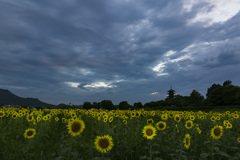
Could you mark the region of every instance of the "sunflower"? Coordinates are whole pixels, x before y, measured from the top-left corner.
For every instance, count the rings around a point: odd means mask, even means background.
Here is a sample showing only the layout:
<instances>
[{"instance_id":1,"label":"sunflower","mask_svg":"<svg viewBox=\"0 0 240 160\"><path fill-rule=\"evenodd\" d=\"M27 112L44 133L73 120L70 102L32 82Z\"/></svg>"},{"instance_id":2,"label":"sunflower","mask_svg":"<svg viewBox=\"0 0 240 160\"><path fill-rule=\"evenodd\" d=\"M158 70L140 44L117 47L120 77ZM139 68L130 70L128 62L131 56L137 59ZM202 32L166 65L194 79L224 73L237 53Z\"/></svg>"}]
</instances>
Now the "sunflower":
<instances>
[{"instance_id":1,"label":"sunflower","mask_svg":"<svg viewBox=\"0 0 240 160\"><path fill-rule=\"evenodd\" d=\"M0 117L4 117L5 116L5 112L2 110L0 110Z\"/></svg>"},{"instance_id":2,"label":"sunflower","mask_svg":"<svg viewBox=\"0 0 240 160\"><path fill-rule=\"evenodd\" d=\"M190 138L191 138L189 134L185 134L185 137L183 143L184 141L184 145L186 149L188 149L190 145Z\"/></svg>"},{"instance_id":3,"label":"sunflower","mask_svg":"<svg viewBox=\"0 0 240 160\"><path fill-rule=\"evenodd\" d=\"M147 124L149 124L149 125L154 123L154 120L152 118L147 120Z\"/></svg>"},{"instance_id":4,"label":"sunflower","mask_svg":"<svg viewBox=\"0 0 240 160\"><path fill-rule=\"evenodd\" d=\"M191 120L187 120L189 121L186 121L185 127L188 129L191 129L193 126L193 122Z\"/></svg>"},{"instance_id":5,"label":"sunflower","mask_svg":"<svg viewBox=\"0 0 240 160\"><path fill-rule=\"evenodd\" d=\"M135 112L131 112L131 117L135 117L136 115L136 113Z\"/></svg>"},{"instance_id":6,"label":"sunflower","mask_svg":"<svg viewBox=\"0 0 240 160\"><path fill-rule=\"evenodd\" d=\"M213 115L210 119L212 119L210 120L214 122L216 119Z\"/></svg>"},{"instance_id":7,"label":"sunflower","mask_svg":"<svg viewBox=\"0 0 240 160\"><path fill-rule=\"evenodd\" d=\"M174 119L176 122L180 122L181 120L180 116L178 115L180 114L176 114L174 117Z\"/></svg>"},{"instance_id":8,"label":"sunflower","mask_svg":"<svg viewBox=\"0 0 240 160\"><path fill-rule=\"evenodd\" d=\"M68 131L72 136L76 136L83 132L84 128L85 128L85 124L82 120L76 119L75 120L69 121L68 126L67 124L68 128L69 131Z\"/></svg>"},{"instance_id":9,"label":"sunflower","mask_svg":"<svg viewBox=\"0 0 240 160\"><path fill-rule=\"evenodd\" d=\"M166 120L168 120L168 115L166 113L161 115L161 119Z\"/></svg>"},{"instance_id":10,"label":"sunflower","mask_svg":"<svg viewBox=\"0 0 240 160\"><path fill-rule=\"evenodd\" d=\"M12 116L13 119L16 119L18 117L18 113L14 113Z\"/></svg>"},{"instance_id":11,"label":"sunflower","mask_svg":"<svg viewBox=\"0 0 240 160\"><path fill-rule=\"evenodd\" d=\"M195 116L193 115L191 115L190 118L190 120L193 120L191 121L195 120Z\"/></svg>"},{"instance_id":12,"label":"sunflower","mask_svg":"<svg viewBox=\"0 0 240 160\"><path fill-rule=\"evenodd\" d=\"M173 118L174 114L171 112L169 112L169 117L172 118Z\"/></svg>"},{"instance_id":13,"label":"sunflower","mask_svg":"<svg viewBox=\"0 0 240 160\"><path fill-rule=\"evenodd\" d=\"M162 121L160 121L155 125L158 130L162 130L166 129L166 123Z\"/></svg>"},{"instance_id":14,"label":"sunflower","mask_svg":"<svg viewBox=\"0 0 240 160\"><path fill-rule=\"evenodd\" d=\"M234 114L233 116L236 120L237 118L238 120L239 116L238 114Z\"/></svg>"},{"instance_id":15,"label":"sunflower","mask_svg":"<svg viewBox=\"0 0 240 160\"><path fill-rule=\"evenodd\" d=\"M221 126L216 125L213 129L212 127L211 133L211 137L215 139L220 139L223 133L223 127Z\"/></svg>"},{"instance_id":16,"label":"sunflower","mask_svg":"<svg viewBox=\"0 0 240 160\"><path fill-rule=\"evenodd\" d=\"M29 139L34 137L36 133L36 130L32 128L28 128L30 129L25 130L24 137Z\"/></svg>"},{"instance_id":17,"label":"sunflower","mask_svg":"<svg viewBox=\"0 0 240 160\"><path fill-rule=\"evenodd\" d=\"M127 120L123 120L123 122L126 126L127 123Z\"/></svg>"},{"instance_id":18,"label":"sunflower","mask_svg":"<svg viewBox=\"0 0 240 160\"><path fill-rule=\"evenodd\" d=\"M238 137L237 140L240 144L240 137Z\"/></svg>"},{"instance_id":19,"label":"sunflower","mask_svg":"<svg viewBox=\"0 0 240 160\"><path fill-rule=\"evenodd\" d=\"M113 121L113 117L112 115L109 119L109 122L112 122Z\"/></svg>"},{"instance_id":20,"label":"sunflower","mask_svg":"<svg viewBox=\"0 0 240 160\"><path fill-rule=\"evenodd\" d=\"M155 135L156 137L156 130L153 126L149 125L145 126L144 127L144 128L142 132L144 134L143 137L146 137L148 139L153 139L154 137Z\"/></svg>"},{"instance_id":21,"label":"sunflower","mask_svg":"<svg viewBox=\"0 0 240 160\"><path fill-rule=\"evenodd\" d=\"M232 124L231 123L227 123L225 127L229 129L230 128L232 128Z\"/></svg>"},{"instance_id":22,"label":"sunflower","mask_svg":"<svg viewBox=\"0 0 240 160\"><path fill-rule=\"evenodd\" d=\"M34 120L34 119L33 115L27 115L27 121L30 122Z\"/></svg>"},{"instance_id":23,"label":"sunflower","mask_svg":"<svg viewBox=\"0 0 240 160\"><path fill-rule=\"evenodd\" d=\"M59 121L59 117L55 117L55 121Z\"/></svg>"},{"instance_id":24,"label":"sunflower","mask_svg":"<svg viewBox=\"0 0 240 160\"><path fill-rule=\"evenodd\" d=\"M106 123L108 120L108 118L104 118L103 121L104 122Z\"/></svg>"},{"instance_id":25,"label":"sunflower","mask_svg":"<svg viewBox=\"0 0 240 160\"><path fill-rule=\"evenodd\" d=\"M48 116L45 115L43 118L44 121L47 121L48 120Z\"/></svg>"},{"instance_id":26,"label":"sunflower","mask_svg":"<svg viewBox=\"0 0 240 160\"><path fill-rule=\"evenodd\" d=\"M200 135L201 133L201 131L199 127L197 127L197 130Z\"/></svg>"},{"instance_id":27,"label":"sunflower","mask_svg":"<svg viewBox=\"0 0 240 160\"><path fill-rule=\"evenodd\" d=\"M103 135L105 136L100 137L102 136L97 136L97 138L96 138L94 143L96 148L98 151L103 153L103 152L105 153L112 149L113 145L114 145L113 142L112 137L111 137L108 135Z\"/></svg>"}]
</instances>

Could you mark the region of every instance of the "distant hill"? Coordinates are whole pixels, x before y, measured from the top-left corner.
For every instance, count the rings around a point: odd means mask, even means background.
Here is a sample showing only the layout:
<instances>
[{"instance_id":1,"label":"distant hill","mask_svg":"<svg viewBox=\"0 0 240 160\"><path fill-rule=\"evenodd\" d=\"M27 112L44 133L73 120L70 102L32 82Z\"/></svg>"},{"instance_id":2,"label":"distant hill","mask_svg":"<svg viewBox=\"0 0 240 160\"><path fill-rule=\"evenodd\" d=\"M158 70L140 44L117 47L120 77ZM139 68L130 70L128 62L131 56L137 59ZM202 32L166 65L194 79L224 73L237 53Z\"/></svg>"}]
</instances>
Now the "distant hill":
<instances>
[{"instance_id":1,"label":"distant hill","mask_svg":"<svg viewBox=\"0 0 240 160\"><path fill-rule=\"evenodd\" d=\"M39 99L35 98L24 98L17 96L9 91L5 89L0 89L0 105L24 105L28 106L43 107L51 107L55 105L45 103L40 101Z\"/></svg>"}]
</instances>

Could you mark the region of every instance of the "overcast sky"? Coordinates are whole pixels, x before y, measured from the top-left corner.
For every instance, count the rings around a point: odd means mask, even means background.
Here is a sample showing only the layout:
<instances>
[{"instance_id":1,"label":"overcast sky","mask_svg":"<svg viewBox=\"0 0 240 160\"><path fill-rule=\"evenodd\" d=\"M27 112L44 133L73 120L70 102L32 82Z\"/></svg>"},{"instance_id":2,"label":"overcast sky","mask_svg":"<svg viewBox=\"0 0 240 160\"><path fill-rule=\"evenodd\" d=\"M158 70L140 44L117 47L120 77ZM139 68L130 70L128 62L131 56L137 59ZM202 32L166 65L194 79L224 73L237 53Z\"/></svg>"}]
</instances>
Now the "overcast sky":
<instances>
[{"instance_id":1,"label":"overcast sky","mask_svg":"<svg viewBox=\"0 0 240 160\"><path fill-rule=\"evenodd\" d=\"M131 104L138 101L143 103L165 99L170 86L180 95L189 96L193 89L199 91L205 97L208 88L214 83L221 84L226 80L231 80L233 85L240 85L240 0L203 0L199 1L193 0L125 0L59 0L55 1L43 0L0 0L0 88L7 89L19 96L37 98L44 102L56 105L62 103L82 104L86 101L99 102L105 99L111 100L115 105L122 101L127 101Z\"/></svg>"}]
</instances>

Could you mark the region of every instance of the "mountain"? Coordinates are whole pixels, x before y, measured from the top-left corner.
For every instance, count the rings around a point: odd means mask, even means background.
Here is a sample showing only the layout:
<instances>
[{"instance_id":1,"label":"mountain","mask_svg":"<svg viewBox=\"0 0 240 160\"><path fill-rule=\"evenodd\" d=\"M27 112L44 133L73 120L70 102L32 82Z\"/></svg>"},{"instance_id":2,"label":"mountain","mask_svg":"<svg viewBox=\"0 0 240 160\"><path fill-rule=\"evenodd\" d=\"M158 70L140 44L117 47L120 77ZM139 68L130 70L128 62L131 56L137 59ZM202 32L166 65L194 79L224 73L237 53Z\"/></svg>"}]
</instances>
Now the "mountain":
<instances>
[{"instance_id":1,"label":"mountain","mask_svg":"<svg viewBox=\"0 0 240 160\"><path fill-rule=\"evenodd\" d=\"M24 98L17 96L9 91L4 89L0 89L0 105L21 105L41 107L51 107L55 105L45 103L40 101L39 99L35 98Z\"/></svg>"}]
</instances>

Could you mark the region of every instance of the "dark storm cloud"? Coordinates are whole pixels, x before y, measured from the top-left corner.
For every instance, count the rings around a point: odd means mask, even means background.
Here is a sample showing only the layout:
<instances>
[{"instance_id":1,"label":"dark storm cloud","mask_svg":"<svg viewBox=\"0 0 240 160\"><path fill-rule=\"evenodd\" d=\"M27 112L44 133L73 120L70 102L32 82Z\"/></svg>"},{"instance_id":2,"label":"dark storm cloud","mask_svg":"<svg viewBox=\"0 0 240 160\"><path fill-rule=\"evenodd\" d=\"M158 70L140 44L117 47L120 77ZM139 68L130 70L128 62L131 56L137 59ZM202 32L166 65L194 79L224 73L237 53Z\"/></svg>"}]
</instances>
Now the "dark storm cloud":
<instances>
[{"instance_id":1,"label":"dark storm cloud","mask_svg":"<svg viewBox=\"0 0 240 160\"><path fill-rule=\"evenodd\" d=\"M222 66L238 65L239 59L238 44L240 35L239 26L239 13L223 23L215 23L211 26L205 27L206 22L197 22L189 25L189 21L202 12L207 13L212 11L215 6L207 2L203 2L193 5L191 10L185 12L184 1L163 1L155 0L150 2L145 0L139 1L90 1L79 1L75 0L51 2L46 0L38 1L29 1L19 2L15 0L0 1L0 43L1 55L0 62L1 86L20 88L30 88L23 92L19 89L15 89L19 94L26 95L31 91L33 96L49 100L46 95L52 95L55 102L66 97L74 103L81 103L84 98L92 99L101 93L97 100L108 96L117 102L125 98L134 101L150 101L152 92L158 92L156 88L163 90L169 89L169 83L190 88L194 86L193 82L206 73L206 68L215 68L215 72L219 74ZM231 39L230 43L234 46L230 51L219 50L219 46L224 45L227 38ZM165 56L168 51L175 51L171 56ZM76 95L82 95L79 101ZM215 42L210 45L204 42ZM161 94L164 99L165 90ZM190 89L186 90L183 94L187 93ZM180 86L179 90L185 90ZM45 96L39 93L46 93ZM201 82L210 82L206 80ZM167 88L162 87L167 85Z\"/></svg>"}]
</instances>

